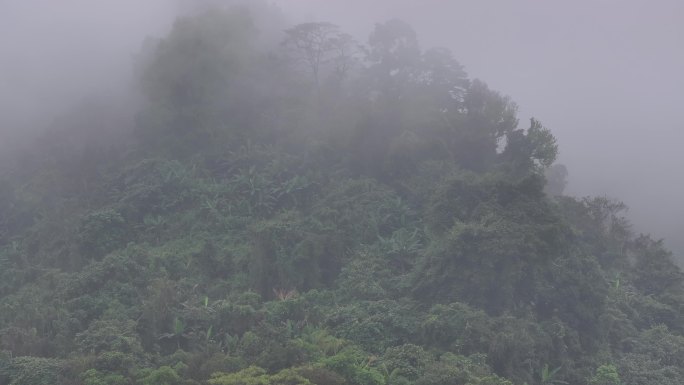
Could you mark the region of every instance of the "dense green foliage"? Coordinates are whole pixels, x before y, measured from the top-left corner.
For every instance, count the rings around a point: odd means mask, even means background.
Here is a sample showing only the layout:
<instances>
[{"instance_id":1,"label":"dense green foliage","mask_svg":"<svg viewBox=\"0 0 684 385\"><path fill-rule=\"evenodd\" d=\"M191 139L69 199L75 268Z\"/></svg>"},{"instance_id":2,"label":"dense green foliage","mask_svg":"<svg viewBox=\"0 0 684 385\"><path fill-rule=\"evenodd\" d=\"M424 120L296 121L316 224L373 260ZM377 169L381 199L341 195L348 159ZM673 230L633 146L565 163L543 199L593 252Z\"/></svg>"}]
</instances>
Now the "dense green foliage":
<instances>
[{"instance_id":1,"label":"dense green foliage","mask_svg":"<svg viewBox=\"0 0 684 385\"><path fill-rule=\"evenodd\" d=\"M446 49L422 50L411 27L397 20L377 25L364 48L330 24L309 23L287 29L283 47L267 47L257 38L261 27L243 10L216 10L178 21L166 39L147 43L141 56L141 88L146 98L129 138L115 142L71 140L83 130L65 130L1 177L0 207L0 384L165 385L444 385L618 385L682 384L684 379L684 277L661 242L633 234L621 214L625 205L602 197L577 199L561 195L566 169L553 165L558 149L553 134L534 118L527 129L518 128L515 104L477 80L471 80Z\"/></svg>"}]
</instances>

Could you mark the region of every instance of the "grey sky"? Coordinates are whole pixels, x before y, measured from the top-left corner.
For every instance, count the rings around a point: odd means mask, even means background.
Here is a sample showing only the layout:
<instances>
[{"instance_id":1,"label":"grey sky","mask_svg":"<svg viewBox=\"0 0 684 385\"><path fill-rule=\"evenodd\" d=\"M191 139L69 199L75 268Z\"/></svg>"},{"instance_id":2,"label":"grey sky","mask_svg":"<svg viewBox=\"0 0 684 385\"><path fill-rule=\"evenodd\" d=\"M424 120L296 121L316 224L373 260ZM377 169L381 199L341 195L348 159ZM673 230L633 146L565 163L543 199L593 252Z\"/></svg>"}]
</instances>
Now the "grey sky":
<instances>
[{"instance_id":1,"label":"grey sky","mask_svg":"<svg viewBox=\"0 0 684 385\"><path fill-rule=\"evenodd\" d=\"M677 0L374 0L272 0L296 21L330 21L364 40L375 23L398 17L413 25L425 47L442 46L452 49L471 76L483 79L493 88L511 96L520 106L521 122L533 115L554 131L561 145L560 160L570 169L569 193L576 195L610 195L626 201L639 227L669 240L669 244L684 252L684 207L680 165L684 163L681 144L684 138L684 124L681 116L684 82L684 2ZM29 128L42 118L48 120L73 101L104 89L124 89L132 56L146 35L161 35L169 26L181 0L0 0L0 134Z\"/></svg>"},{"instance_id":2,"label":"grey sky","mask_svg":"<svg viewBox=\"0 0 684 385\"><path fill-rule=\"evenodd\" d=\"M139 49L142 40L147 34L161 32L170 26L175 10L166 0L119 0L115 1L95 0L0 0L0 124L0 134L11 131L36 129L36 125L48 124L50 119L77 101L105 91L110 93L119 92L128 86L132 54Z\"/></svg>"}]
</instances>

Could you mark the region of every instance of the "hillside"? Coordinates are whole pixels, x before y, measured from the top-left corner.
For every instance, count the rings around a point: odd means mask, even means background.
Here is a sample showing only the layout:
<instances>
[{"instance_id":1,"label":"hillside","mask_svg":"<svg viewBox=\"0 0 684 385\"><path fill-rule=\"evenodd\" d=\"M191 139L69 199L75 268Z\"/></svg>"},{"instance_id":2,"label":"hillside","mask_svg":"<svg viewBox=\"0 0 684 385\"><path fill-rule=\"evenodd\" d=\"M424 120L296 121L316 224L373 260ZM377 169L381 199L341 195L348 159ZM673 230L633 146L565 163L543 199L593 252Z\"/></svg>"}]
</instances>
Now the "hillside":
<instances>
[{"instance_id":1,"label":"hillside","mask_svg":"<svg viewBox=\"0 0 684 385\"><path fill-rule=\"evenodd\" d=\"M0 178L0 384L165 385L196 384L229 385L552 385L678 385L684 382L684 276L660 241L633 232L622 215L626 205L603 197L563 197L564 168L554 164L559 148L550 130L534 119L519 126L514 102L472 78L446 49L421 49L414 29L397 19L377 24L366 45L358 43L334 25L316 22L287 27L285 42L273 43L260 32L278 27L279 19L267 10L219 9L178 20L167 37L147 42L137 57L142 98L134 119L121 119L104 104L90 104L58 121L55 128L9 166Z\"/></svg>"}]
</instances>

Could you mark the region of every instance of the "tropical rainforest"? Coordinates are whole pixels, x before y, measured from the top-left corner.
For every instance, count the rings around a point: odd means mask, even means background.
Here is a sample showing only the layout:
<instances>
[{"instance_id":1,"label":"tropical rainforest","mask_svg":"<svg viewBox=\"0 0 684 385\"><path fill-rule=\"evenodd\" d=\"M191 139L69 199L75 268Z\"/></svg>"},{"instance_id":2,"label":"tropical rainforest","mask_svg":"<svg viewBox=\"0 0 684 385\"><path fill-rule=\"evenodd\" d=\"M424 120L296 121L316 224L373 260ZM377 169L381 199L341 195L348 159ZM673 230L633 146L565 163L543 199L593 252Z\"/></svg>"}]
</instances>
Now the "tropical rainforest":
<instances>
[{"instance_id":1,"label":"tropical rainforest","mask_svg":"<svg viewBox=\"0 0 684 385\"><path fill-rule=\"evenodd\" d=\"M536 119L519 123L515 102L469 76L448 49L420 47L415 30L399 19L378 23L365 43L356 40L336 26L318 21L288 26L269 7L220 8L179 18L167 36L147 39L135 60L137 84L134 119L121 118L113 106L93 100L60 118L31 147L3 163L0 179L0 385L537 385L679 385L684 383L684 276L661 241L632 231L622 202L604 197L564 197L566 169L555 162L559 149L552 132Z\"/></svg>"}]
</instances>

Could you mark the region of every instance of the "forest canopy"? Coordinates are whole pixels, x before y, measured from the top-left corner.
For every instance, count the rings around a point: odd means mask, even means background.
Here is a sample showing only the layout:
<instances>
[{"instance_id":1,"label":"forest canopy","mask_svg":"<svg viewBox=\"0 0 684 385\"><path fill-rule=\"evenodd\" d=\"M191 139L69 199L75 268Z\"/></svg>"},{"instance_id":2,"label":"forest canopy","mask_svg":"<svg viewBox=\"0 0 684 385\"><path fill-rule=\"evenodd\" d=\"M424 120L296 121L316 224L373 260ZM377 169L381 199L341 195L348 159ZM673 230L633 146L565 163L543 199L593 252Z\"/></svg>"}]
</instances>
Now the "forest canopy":
<instances>
[{"instance_id":1,"label":"forest canopy","mask_svg":"<svg viewBox=\"0 0 684 385\"><path fill-rule=\"evenodd\" d=\"M357 41L334 24L319 22L288 25L269 7L213 9L177 20L167 37L147 40L136 58L142 97L131 125L103 138L101 129L112 125L105 105L89 105L59 122L58 130L36 142L31 158L17 157L0 178L0 384L166 385L197 384L230 385L524 385L619 385L681 384L684 377L684 276L660 241L631 231L623 203L603 197L576 198L562 195L568 170L556 163L559 147L551 131L536 119L520 126L514 101L469 76L447 48L422 48L413 27L397 19L376 24L366 43ZM282 32L279 42L262 35L276 25Z\"/></svg>"}]
</instances>

